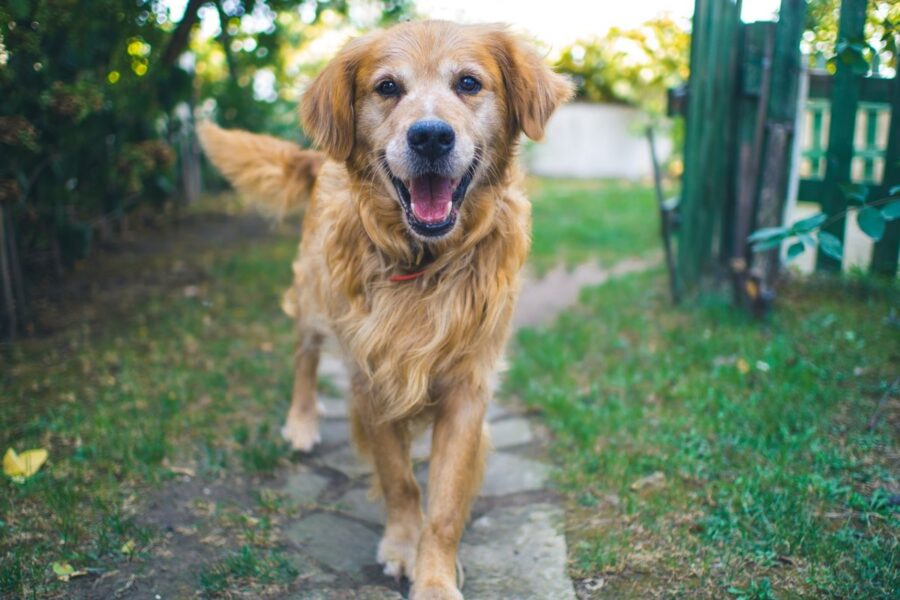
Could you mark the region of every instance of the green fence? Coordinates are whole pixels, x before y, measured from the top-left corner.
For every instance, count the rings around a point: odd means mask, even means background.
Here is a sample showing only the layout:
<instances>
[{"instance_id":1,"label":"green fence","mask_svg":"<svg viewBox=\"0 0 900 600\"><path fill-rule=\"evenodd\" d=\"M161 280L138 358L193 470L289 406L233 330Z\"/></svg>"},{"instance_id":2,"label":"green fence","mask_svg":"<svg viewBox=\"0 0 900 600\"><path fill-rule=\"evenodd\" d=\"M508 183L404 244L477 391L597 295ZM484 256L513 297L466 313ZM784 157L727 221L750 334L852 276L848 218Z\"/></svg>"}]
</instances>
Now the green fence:
<instances>
[{"instance_id":1,"label":"green fence","mask_svg":"<svg viewBox=\"0 0 900 600\"><path fill-rule=\"evenodd\" d=\"M705 276L732 280L737 302L756 309L770 297L780 264L780 251L777 247L753 253L746 239L753 230L782 226L789 189L798 189L799 200L818 203L830 218L822 229L843 240L846 219L842 216L852 204L847 192L849 183L865 184L869 198L888 196L888 190L899 184L900 102L897 79L881 79L860 74L859 63L838 59L834 76L818 73L807 75L800 47L806 16L805 0L781 0L778 22L742 23L740 0L696 0L691 51L691 74L687 90L685 151L678 242L678 272L686 288L696 288ZM877 273L896 275L900 220L893 220L875 247L870 268ZM862 39L867 0L842 0L838 42ZM809 91L803 119L807 127L802 139L796 139L802 77L808 77ZM816 267L821 270L840 270L840 262L819 253ZM794 168L795 143L801 143L800 183Z\"/></svg>"}]
</instances>

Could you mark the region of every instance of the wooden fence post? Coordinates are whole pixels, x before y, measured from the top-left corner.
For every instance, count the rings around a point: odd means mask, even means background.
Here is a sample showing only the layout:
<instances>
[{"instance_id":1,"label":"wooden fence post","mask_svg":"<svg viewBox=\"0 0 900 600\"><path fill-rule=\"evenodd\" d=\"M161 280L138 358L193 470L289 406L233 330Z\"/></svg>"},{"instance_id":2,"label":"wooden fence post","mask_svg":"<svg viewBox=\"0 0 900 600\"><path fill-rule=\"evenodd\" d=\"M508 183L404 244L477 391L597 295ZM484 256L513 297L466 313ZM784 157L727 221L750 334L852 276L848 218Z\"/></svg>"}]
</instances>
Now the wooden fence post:
<instances>
[{"instance_id":1,"label":"wooden fence post","mask_svg":"<svg viewBox=\"0 0 900 600\"><path fill-rule=\"evenodd\" d=\"M724 207L731 203L734 195L734 97L737 74L736 66L738 54L741 0L696 0L693 23L685 153L685 173L682 189L681 213L682 218L678 247L678 268L685 288L693 288L698 285L703 274L715 267L720 257L713 252L716 238L720 233L720 216Z\"/></svg>"},{"instance_id":2,"label":"wooden fence post","mask_svg":"<svg viewBox=\"0 0 900 600\"><path fill-rule=\"evenodd\" d=\"M802 72L800 44L804 28L805 0L782 0L776 30L771 71L772 82L768 98L761 99L768 104L766 139L763 152L765 168L761 170L756 211L756 228L781 226L789 186L788 177L790 169L799 84L799 78ZM764 287L771 288L778 271L780 261L779 248L756 254L753 263Z\"/></svg>"},{"instance_id":3,"label":"wooden fence post","mask_svg":"<svg viewBox=\"0 0 900 600\"><path fill-rule=\"evenodd\" d=\"M884 170L881 188L885 197L892 187L900 185L900 75L895 75L891 85L891 117L888 135L888 143L885 154ZM898 252L900 252L900 220L895 220L887 223L883 237L875 244L870 268L873 273L896 278L898 266ZM900 66L899 60L896 66Z\"/></svg>"},{"instance_id":4,"label":"wooden fence post","mask_svg":"<svg viewBox=\"0 0 900 600\"><path fill-rule=\"evenodd\" d=\"M836 60L837 70L834 76L831 97L831 117L822 202L823 211L831 217L847 210L847 201L841 187L850 183L853 153L854 133L860 90L859 76L854 71L854 66L846 61L839 55ZM841 0L838 43L863 39L867 0ZM840 272L841 262L823 253L820 247L817 257L817 269ZM839 218L825 226L823 230L836 236L843 242L846 218Z\"/></svg>"}]
</instances>

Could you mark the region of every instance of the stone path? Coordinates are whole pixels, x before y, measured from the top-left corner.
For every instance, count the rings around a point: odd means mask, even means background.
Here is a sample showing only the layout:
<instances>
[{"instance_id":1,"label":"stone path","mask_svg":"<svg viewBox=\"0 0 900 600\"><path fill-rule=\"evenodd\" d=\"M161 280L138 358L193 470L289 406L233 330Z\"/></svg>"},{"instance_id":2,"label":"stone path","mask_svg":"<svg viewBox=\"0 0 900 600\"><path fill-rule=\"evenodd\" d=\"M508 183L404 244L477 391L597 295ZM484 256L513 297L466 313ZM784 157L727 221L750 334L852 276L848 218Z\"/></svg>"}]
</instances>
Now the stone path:
<instances>
[{"instance_id":1,"label":"stone path","mask_svg":"<svg viewBox=\"0 0 900 600\"><path fill-rule=\"evenodd\" d=\"M566 545L563 531L564 511L549 483L550 466L544 461L539 430L520 407L495 402L487 413L495 449L489 458L485 481L462 541L460 556L465 571L464 596L479 600L575 600L575 592L566 571ZM406 598L407 587L383 575L374 558L383 523L381 506L366 499L371 474L367 466L355 457L348 439L345 400L324 399L326 414L322 422L322 444L291 470L284 491L294 501L312 508L287 527L286 536L296 549L291 558L307 584L292 598L381 600ZM556 269L540 280L526 282L515 322L518 327L542 324L575 302L582 287L600 283L614 275L647 268L652 262L633 259L607 270L588 265L571 271ZM344 396L348 388L348 376L340 360L327 353L323 355L319 376L327 377ZM412 446L416 472L424 492L430 439L426 435Z\"/></svg>"}]
</instances>

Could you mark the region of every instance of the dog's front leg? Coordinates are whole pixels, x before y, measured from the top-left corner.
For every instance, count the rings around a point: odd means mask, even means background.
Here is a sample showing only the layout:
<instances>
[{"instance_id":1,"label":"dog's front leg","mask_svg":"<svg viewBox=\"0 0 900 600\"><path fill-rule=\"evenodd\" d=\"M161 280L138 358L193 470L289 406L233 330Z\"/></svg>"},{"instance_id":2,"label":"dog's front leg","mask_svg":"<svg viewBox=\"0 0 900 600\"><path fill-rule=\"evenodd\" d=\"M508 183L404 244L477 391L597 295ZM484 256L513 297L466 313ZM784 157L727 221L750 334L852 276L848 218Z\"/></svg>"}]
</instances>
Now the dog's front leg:
<instances>
[{"instance_id":1,"label":"dog's front leg","mask_svg":"<svg viewBox=\"0 0 900 600\"><path fill-rule=\"evenodd\" d=\"M473 383L448 390L445 397L441 399L435 420L428 480L428 502L426 522L419 545L415 582L411 596L412 600L457 600L463 598L457 588L456 571L456 559L459 543L472 501L481 484L489 441L483 423L488 397L487 387Z\"/></svg>"},{"instance_id":2,"label":"dog's front leg","mask_svg":"<svg viewBox=\"0 0 900 600\"><path fill-rule=\"evenodd\" d=\"M384 566L384 573L398 578L404 575L410 579L414 577L417 547L423 520L420 490L413 471L410 454L411 437L408 423L401 421L385 422L373 411L370 384L360 373L353 379L353 398L351 413L354 442L360 452L371 457L376 477L373 483L384 499L386 518L384 534L377 548L377 561Z\"/></svg>"}]
</instances>

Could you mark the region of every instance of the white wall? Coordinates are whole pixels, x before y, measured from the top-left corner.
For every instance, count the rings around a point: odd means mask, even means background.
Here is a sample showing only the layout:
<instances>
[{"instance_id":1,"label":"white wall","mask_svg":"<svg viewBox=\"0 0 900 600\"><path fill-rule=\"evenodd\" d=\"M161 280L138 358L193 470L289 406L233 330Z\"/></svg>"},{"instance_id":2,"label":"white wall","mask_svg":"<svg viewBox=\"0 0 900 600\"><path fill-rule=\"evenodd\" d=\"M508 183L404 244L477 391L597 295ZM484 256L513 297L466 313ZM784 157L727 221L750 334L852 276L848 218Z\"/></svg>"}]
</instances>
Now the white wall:
<instances>
[{"instance_id":1,"label":"white wall","mask_svg":"<svg viewBox=\"0 0 900 600\"><path fill-rule=\"evenodd\" d=\"M648 143L642 130L640 112L636 109L620 105L579 103L566 104L556 112L548 124L543 142L535 144L528 144L523 154L526 166L531 174L553 177L643 179L653 176ZM658 156L661 162L668 157L671 151L671 140L659 132L656 143Z\"/></svg>"}]
</instances>

